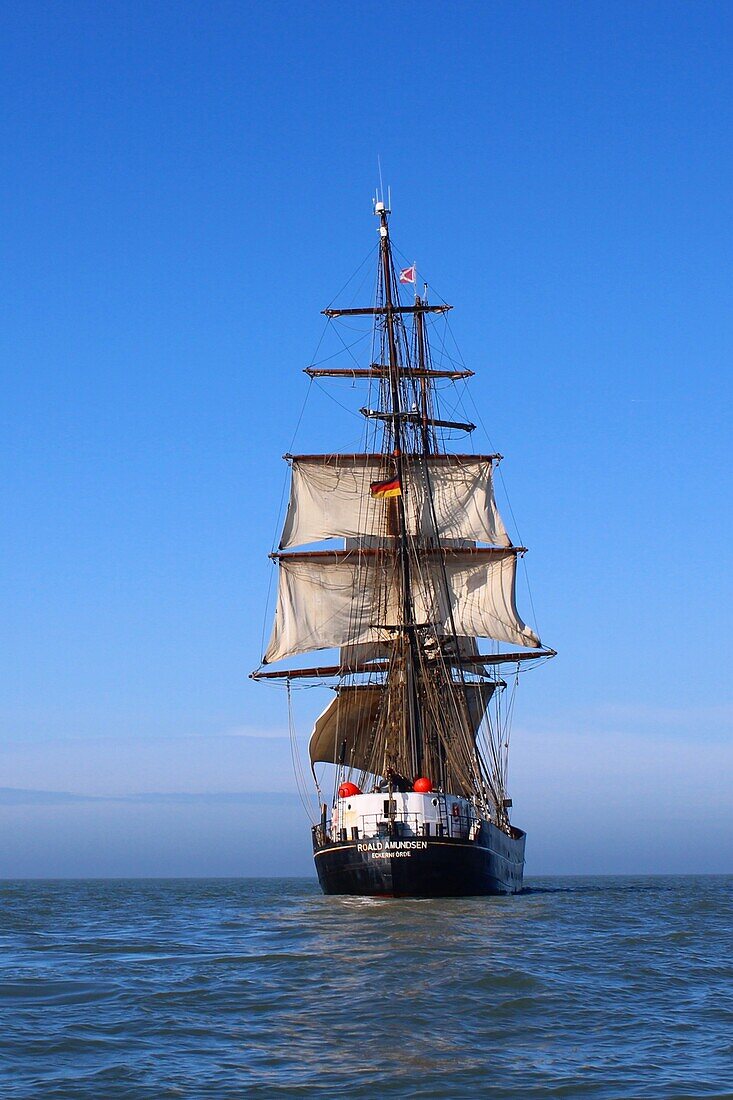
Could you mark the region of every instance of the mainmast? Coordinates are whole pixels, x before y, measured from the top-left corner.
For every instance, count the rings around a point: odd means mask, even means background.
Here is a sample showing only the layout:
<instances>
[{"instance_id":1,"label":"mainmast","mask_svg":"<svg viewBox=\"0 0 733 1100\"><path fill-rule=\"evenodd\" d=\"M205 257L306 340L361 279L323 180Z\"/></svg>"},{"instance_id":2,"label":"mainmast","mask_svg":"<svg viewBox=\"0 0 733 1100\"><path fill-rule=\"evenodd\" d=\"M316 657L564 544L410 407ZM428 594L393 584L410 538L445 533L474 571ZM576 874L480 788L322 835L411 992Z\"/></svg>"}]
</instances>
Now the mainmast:
<instances>
[{"instance_id":1,"label":"mainmast","mask_svg":"<svg viewBox=\"0 0 733 1100\"><path fill-rule=\"evenodd\" d=\"M410 562L404 499L401 493L396 499L398 524L398 548L400 564L402 619L398 644L403 654L402 699L402 713L415 776L422 772L422 739L417 678L419 664L411 585ZM387 411L392 440L395 471L400 486L404 485L404 469L402 447L400 364L395 333L395 319L393 293L393 270L388 223L389 212L383 202L376 202L375 213L380 219L380 254L382 270L388 357L390 407Z\"/></svg>"},{"instance_id":2,"label":"mainmast","mask_svg":"<svg viewBox=\"0 0 733 1100\"><path fill-rule=\"evenodd\" d=\"M425 317L424 312L421 310L415 314L415 346L417 373L419 374L420 398L421 434L422 453L425 458L432 449L432 441L429 423L429 372L427 368ZM415 306L421 306L428 303L423 302L416 291L415 298Z\"/></svg>"}]
</instances>

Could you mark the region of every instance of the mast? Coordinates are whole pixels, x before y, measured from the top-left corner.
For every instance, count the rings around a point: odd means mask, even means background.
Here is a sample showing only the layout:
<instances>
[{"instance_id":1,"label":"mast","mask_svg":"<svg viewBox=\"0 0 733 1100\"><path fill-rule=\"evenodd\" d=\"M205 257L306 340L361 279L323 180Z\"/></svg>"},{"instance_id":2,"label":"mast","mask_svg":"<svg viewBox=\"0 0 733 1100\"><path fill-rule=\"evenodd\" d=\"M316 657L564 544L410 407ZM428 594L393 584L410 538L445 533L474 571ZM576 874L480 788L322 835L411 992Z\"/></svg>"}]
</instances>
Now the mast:
<instances>
[{"instance_id":1,"label":"mast","mask_svg":"<svg viewBox=\"0 0 733 1100\"><path fill-rule=\"evenodd\" d=\"M431 425L434 433L435 422L430 419L430 392L428 364L427 337L425 330L425 313L421 310L415 313L414 326L414 340L416 363L419 374L420 406L420 438L425 484L435 527L435 538L438 549L440 576L447 604L450 610L449 588L445 568L445 551L441 552L434 509L433 493L428 463L428 457L432 449L437 449L437 443L431 433ZM462 663L457 663L458 682L463 701L462 713L457 714L458 722L470 722L470 709L467 684ZM445 740L437 734L434 747L441 783L445 783L447 763ZM483 771L477 745L474 737L472 748L473 761L479 781L477 793L481 793ZM453 646L458 654L460 643L453 615L449 609L449 623ZM415 290L415 307L427 306L427 284L424 302Z\"/></svg>"},{"instance_id":2,"label":"mast","mask_svg":"<svg viewBox=\"0 0 733 1100\"><path fill-rule=\"evenodd\" d=\"M415 373L419 372L420 394L421 431L423 456L427 456L431 448L431 441L429 429L429 414L428 401L429 385L428 380L430 376L427 368L426 359L425 318L423 312L417 312L415 316L416 349L417 355L417 369ZM415 305L420 306L424 304L416 291L415 298Z\"/></svg>"},{"instance_id":3,"label":"mast","mask_svg":"<svg viewBox=\"0 0 733 1100\"><path fill-rule=\"evenodd\" d=\"M404 657L403 714L406 720L406 730L415 776L420 775L422 770L422 735L416 674L419 666L411 587L410 564L404 499L401 494L396 498L398 522L398 543L402 592L402 636L401 641ZM400 365L395 335L394 304L392 292L393 269L388 224L388 211L382 201L375 204L375 213L380 217L380 253L383 279L385 322L388 345L389 389L391 402L390 419L396 474L401 486L404 485L401 418Z\"/></svg>"},{"instance_id":4,"label":"mast","mask_svg":"<svg viewBox=\"0 0 733 1100\"><path fill-rule=\"evenodd\" d=\"M419 386L419 422L421 455L427 492L431 495L431 489L427 463L427 458L433 448L434 425L431 433L429 397L431 380L429 376L426 349L425 314L418 308L427 303L422 301L416 287L415 292L414 338L415 372ZM423 728L426 756L431 760L431 767L438 767L434 779L441 787L445 787L447 767L446 747L434 727L430 732ZM436 544L439 543L436 530Z\"/></svg>"}]
</instances>

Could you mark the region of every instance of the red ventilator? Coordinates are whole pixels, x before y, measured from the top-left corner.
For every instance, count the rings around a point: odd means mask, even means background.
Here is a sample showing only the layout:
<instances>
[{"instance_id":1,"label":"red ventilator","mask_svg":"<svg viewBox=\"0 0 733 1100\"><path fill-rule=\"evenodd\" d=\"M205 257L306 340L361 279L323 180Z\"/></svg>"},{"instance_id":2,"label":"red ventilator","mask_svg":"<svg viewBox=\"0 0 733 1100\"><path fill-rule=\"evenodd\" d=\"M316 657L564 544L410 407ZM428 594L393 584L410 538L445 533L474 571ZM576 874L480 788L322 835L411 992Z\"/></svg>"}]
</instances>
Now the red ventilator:
<instances>
[{"instance_id":1,"label":"red ventilator","mask_svg":"<svg viewBox=\"0 0 733 1100\"><path fill-rule=\"evenodd\" d=\"M426 777L418 777L413 784L413 790L418 793L432 793L433 787L431 780Z\"/></svg>"},{"instance_id":2,"label":"red ventilator","mask_svg":"<svg viewBox=\"0 0 733 1100\"><path fill-rule=\"evenodd\" d=\"M343 782L338 789L338 798L346 798L361 794L360 788L355 784L351 782Z\"/></svg>"}]
</instances>

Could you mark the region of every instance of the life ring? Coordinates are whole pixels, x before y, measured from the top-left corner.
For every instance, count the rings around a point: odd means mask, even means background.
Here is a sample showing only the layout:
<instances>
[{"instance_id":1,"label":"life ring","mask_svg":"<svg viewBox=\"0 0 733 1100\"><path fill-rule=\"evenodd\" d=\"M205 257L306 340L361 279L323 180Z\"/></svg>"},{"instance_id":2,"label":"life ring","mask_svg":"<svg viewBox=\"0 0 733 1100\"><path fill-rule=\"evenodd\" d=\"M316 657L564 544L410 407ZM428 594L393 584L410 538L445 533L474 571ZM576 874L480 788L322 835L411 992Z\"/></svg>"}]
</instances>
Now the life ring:
<instances>
[{"instance_id":1,"label":"life ring","mask_svg":"<svg viewBox=\"0 0 733 1100\"><path fill-rule=\"evenodd\" d=\"M455 802L452 805L452 817L460 817L460 805Z\"/></svg>"}]
</instances>

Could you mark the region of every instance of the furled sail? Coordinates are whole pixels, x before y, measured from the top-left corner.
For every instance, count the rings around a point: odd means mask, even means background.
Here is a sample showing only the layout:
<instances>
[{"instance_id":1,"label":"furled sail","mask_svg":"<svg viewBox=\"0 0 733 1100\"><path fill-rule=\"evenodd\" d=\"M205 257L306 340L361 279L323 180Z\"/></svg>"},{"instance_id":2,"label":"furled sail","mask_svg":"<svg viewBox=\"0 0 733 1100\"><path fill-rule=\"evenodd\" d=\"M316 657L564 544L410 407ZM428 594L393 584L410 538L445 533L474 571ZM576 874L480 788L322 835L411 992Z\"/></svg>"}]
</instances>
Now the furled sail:
<instances>
[{"instance_id":1,"label":"furled sail","mask_svg":"<svg viewBox=\"0 0 733 1100\"><path fill-rule=\"evenodd\" d=\"M389 659L391 646L388 642L368 642L357 644L349 644L340 648L340 665L345 668L353 665L357 665L372 661Z\"/></svg>"},{"instance_id":2,"label":"furled sail","mask_svg":"<svg viewBox=\"0 0 733 1100\"><path fill-rule=\"evenodd\" d=\"M383 537L389 533L386 528L388 512L384 501L370 496L370 484L392 474L391 461L383 455L347 455L293 456L291 493L280 549L314 543L328 538ZM492 475L492 456L431 455L427 458L406 454L403 458L403 495L408 533L415 535L473 541L508 547L511 543L495 503Z\"/></svg>"},{"instance_id":3,"label":"furled sail","mask_svg":"<svg viewBox=\"0 0 733 1100\"><path fill-rule=\"evenodd\" d=\"M271 663L299 653L326 648L388 641L400 620L397 554L362 550L281 555L278 598L274 626L263 663ZM435 632L487 638L537 649L541 643L536 634L520 619L515 602L516 550L451 550L441 554L425 555L413 576L413 606L415 623L434 624Z\"/></svg>"},{"instance_id":4,"label":"furled sail","mask_svg":"<svg viewBox=\"0 0 733 1100\"><path fill-rule=\"evenodd\" d=\"M310 765L320 762L339 763L342 752L345 765L361 771L371 771L376 763L372 758L376 727L386 690L385 685L343 685L315 722L309 744ZM485 681L455 687L455 691L465 692L473 735L475 736L497 684Z\"/></svg>"}]
</instances>

